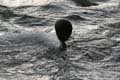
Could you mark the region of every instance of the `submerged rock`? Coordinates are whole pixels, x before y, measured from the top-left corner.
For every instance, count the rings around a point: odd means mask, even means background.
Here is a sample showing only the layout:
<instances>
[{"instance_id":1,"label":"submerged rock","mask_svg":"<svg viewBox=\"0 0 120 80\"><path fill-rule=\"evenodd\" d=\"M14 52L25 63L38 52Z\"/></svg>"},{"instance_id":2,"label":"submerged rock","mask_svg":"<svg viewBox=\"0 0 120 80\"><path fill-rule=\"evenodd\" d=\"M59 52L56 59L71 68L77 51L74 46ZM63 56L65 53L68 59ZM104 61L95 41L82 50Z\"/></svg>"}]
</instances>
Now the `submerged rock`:
<instances>
[{"instance_id":1,"label":"submerged rock","mask_svg":"<svg viewBox=\"0 0 120 80\"><path fill-rule=\"evenodd\" d=\"M86 19L78 15L69 15L64 18L66 18L70 20L86 20Z\"/></svg>"},{"instance_id":2,"label":"submerged rock","mask_svg":"<svg viewBox=\"0 0 120 80\"><path fill-rule=\"evenodd\" d=\"M97 6L98 4L89 0L71 0L76 3L76 5L84 7Z\"/></svg>"}]
</instances>

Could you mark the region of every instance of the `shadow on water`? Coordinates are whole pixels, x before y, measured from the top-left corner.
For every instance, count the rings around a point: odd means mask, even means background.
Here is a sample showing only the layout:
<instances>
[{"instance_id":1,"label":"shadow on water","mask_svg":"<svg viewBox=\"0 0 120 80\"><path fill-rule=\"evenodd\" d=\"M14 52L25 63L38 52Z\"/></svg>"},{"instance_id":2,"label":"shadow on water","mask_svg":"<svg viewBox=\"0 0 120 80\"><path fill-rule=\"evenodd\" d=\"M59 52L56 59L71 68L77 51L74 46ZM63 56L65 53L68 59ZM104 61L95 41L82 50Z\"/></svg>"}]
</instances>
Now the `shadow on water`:
<instances>
[{"instance_id":1,"label":"shadow on water","mask_svg":"<svg viewBox=\"0 0 120 80\"><path fill-rule=\"evenodd\" d=\"M0 17L4 19L8 19L13 17L17 17L17 14L14 14L13 11L11 11L9 7L3 6L1 4L0 9Z\"/></svg>"},{"instance_id":2,"label":"shadow on water","mask_svg":"<svg viewBox=\"0 0 120 80\"><path fill-rule=\"evenodd\" d=\"M48 25L46 18L39 18L26 15L21 15L21 17L15 21L15 23L20 25L28 27L39 26L44 26Z\"/></svg>"}]
</instances>

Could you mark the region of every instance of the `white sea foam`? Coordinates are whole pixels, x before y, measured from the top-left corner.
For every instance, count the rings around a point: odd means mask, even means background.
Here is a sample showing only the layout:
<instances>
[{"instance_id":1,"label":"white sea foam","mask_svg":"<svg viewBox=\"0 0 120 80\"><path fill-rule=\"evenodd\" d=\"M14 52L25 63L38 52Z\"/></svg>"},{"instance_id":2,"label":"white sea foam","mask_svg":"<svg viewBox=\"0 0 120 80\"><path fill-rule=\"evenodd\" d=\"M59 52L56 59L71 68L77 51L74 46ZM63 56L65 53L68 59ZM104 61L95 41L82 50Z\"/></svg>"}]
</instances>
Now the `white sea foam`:
<instances>
[{"instance_id":1,"label":"white sea foam","mask_svg":"<svg viewBox=\"0 0 120 80\"><path fill-rule=\"evenodd\" d=\"M21 6L30 5L42 5L50 2L50 0L0 0L0 4L11 7Z\"/></svg>"}]
</instances>

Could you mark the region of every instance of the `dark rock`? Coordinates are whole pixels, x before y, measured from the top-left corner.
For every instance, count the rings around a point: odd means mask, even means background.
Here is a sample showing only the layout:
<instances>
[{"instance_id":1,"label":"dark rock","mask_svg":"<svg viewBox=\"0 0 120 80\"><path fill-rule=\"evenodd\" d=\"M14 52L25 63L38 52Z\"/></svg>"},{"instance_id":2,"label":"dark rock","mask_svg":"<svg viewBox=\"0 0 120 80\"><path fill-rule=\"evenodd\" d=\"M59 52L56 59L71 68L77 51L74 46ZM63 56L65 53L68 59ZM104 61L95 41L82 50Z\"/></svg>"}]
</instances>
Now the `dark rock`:
<instances>
[{"instance_id":1,"label":"dark rock","mask_svg":"<svg viewBox=\"0 0 120 80\"><path fill-rule=\"evenodd\" d=\"M77 6L88 7L93 6L97 6L98 4L89 0L73 0L71 1L75 2Z\"/></svg>"},{"instance_id":2,"label":"dark rock","mask_svg":"<svg viewBox=\"0 0 120 80\"><path fill-rule=\"evenodd\" d=\"M84 20L86 19L78 15L71 15L64 17L70 20Z\"/></svg>"}]
</instances>

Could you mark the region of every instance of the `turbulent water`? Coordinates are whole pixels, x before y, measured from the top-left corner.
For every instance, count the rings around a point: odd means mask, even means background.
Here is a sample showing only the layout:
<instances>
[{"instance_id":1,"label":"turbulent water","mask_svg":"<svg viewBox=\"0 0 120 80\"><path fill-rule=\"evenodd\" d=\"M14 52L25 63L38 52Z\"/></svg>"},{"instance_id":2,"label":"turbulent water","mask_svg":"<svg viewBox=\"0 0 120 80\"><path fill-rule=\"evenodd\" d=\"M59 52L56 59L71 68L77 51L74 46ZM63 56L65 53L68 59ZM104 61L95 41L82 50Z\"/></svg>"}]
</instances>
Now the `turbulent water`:
<instances>
[{"instance_id":1,"label":"turbulent water","mask_svg":"<svg viewBox=\"0 0 120 80\"><path fill-rule=\"evenodd\" d=\"M118 7L118 0L96 0L99 5L95 6L87 7L82 7L78 6L73 2L69 0L43 0L43 2L39 0L13 0L13 2L9 0L0 0L0 57L0 80L120 80L120 11ZM59 44L58 40L55 33L54 26L55 22L59 19L66 19L70 21L73 25L73 31L72 35L68 41L66 42L68 47L66 51L61 51L57 49Z\"/></svg>"}]
</instances>

